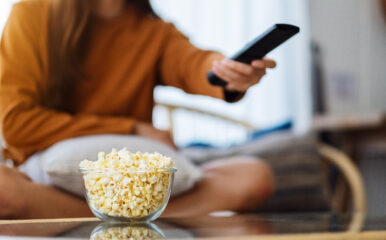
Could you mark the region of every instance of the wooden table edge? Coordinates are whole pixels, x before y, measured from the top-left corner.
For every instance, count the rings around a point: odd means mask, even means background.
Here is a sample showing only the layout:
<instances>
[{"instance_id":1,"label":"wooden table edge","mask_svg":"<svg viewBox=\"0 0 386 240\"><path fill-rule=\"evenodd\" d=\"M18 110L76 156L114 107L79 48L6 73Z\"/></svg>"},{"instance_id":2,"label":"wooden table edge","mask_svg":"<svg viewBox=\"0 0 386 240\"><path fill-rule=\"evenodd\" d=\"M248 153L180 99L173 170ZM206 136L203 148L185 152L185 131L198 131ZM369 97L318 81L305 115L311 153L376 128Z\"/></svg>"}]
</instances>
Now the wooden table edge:
<instances>
[{"instance_id":1,"label":"wooden table edge","mask_svg":"<svg viewBox=\"0 0 386 240\"><path fill-rule=\"evenodd\" d=\"M15 220L0 220L0 225L20 224L25 224L44 223L57 223L64 222L62 223L75 222L94 222L101 221L97 218L95 217L92 217L88 218L65 218L45 219L35 219Z\"/></svg>"},{"instance_id":2,"label":"wooden table edge","mask_svg":"<svg viewBox=\"0 0 386 240\"><path fill-rule=\"evenodd\" d=\"M352 232L321 233L292 234L267 235L247 236L241 236L236 238L240 240L256 240L254 239L263 240L317 240L321 239L326 240L366 240L371 240L386 239L386 230L384 231L374 231ZM58 223L81 222L96 222L100 221L98 218L92 217L90 218L69 218L47 219L16 220L0 220L0 225L23 224L50 223ZM205 240L222 240L235 239L235 235L228 237L201 238L196 239Z\"/></svg>"},{"instance_id":3,"label":"wooden table edge","mask_svg":"<svg viewBox=\"0 0 386 240\"><path fill-rule=\"evenodd\" d=\"M361 232L347 232L325 233L315 233L293 234L266 235L238 237L233 236L227 237L201 238L196 238L199 240L228 240L232 239L245 240L375 240L386 239L386 231L365 231Z\"/></svg>"}]
</instances>

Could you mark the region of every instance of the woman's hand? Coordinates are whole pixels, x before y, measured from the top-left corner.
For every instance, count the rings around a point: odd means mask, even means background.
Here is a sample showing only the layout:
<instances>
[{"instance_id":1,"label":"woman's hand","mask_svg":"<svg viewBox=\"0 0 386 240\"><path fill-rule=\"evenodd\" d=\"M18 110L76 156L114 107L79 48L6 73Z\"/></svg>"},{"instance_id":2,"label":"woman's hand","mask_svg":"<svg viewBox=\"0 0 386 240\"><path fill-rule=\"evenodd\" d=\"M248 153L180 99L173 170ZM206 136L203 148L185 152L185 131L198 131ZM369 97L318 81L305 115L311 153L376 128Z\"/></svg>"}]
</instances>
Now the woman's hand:
<instances>
[{"instance_id":1,"label":"woman's hand","mask_svg":"<svg viewBox=\"0 0 386 240\"><path fill-rule=\"evenodd\" d=\"M164 131L154 128L152 124L140 122L136 122L134 129L134 134L140 136L158 141L168 145L174 149L178 149L177 148L172 138L172 137L168 131Z\"/></svg>"},{"instance_id":2,"label":"woman's hand","mask_svg":"<svg viewBox=\"0 0 386 240\"><path fill-rule=\"evenodd\" d=\"M213 61L213 72L219 77L228 83L225 89L229 91L233 91L244 92L250 87L258 83L261 79L266 73L266 68L275 68L277 63L273 60L268 58L264 58L261 60L255 60L250 64L242 63L228 59L225 59L221 61Z\"/></svg>"}]
</instances>

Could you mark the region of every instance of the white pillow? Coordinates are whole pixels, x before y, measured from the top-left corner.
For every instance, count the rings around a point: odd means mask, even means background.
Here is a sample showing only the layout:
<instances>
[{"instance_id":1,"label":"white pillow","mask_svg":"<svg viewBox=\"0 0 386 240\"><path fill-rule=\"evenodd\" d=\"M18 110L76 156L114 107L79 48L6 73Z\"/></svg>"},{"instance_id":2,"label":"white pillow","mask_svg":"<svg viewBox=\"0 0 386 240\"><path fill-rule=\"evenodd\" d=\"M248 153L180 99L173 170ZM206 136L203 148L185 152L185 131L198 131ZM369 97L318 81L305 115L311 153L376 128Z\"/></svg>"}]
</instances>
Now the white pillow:
<instances>
[{"instance_id":1,"label":"white pillow","mask_svg":"<svg viewBox=\"0 0 386 240\"><path fill-rule=\"evenodd\" d=\"M87 159L92 161L97 159L97 153L103 151L107 153L111 152L112 148L121 149L125 147L130 151L135 152L139 151L144 152L158 152L173 159L177 169L172 190L172 197L191 189L202 176L201 170L190 162L190 160L186 158L168 146L159 142L137 136L117 135L94 135L92 136L80 137L66 140L59 142L42 152L37 153L28 159L23 165L19 167L21 171L25 172L33 181L52 185L56 186L76 195L83 196L84 192L81 175L78 170L79 164L82 160Z\"/></svg>"},{"instance_id":2,"label":"white pillow","mask_svg":"<svg viewBox=\"0 0 386 240\"><path fill-rule=\"evenodd\" d=\"M270 134L261 138L227 148L201 148L193 147L182 149L179 153L192 161L193 163L200 164L213 160L217 159L228 158L234 156L264 156L271 152L279 151L282 149L287 149L300 143L315 143L316 139L315 134L311 132L303 135L296 135L289 131L283 131Z\"/></svg>"}]
</instances>

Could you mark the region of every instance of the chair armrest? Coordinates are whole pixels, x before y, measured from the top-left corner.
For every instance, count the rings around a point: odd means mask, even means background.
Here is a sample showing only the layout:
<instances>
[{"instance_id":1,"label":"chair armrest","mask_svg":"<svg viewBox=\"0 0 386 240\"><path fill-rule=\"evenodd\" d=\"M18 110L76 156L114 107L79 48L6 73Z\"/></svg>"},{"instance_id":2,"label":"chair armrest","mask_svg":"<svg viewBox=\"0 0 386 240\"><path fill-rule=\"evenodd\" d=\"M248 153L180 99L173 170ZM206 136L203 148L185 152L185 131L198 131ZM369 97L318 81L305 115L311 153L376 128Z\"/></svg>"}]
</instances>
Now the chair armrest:
<instances>
[{"instance_id":1,"label":"chair armrest","mask_svg":"<svg viewBox=\"0 0 386 240\"><path fill-rule=\"evenodd\" d=\"M354 164L350 158L345 154L339 150L327 145L323 144L319 144L318 149L319 153L327 160L331 163L338 167L347 180L353 195L354 211L360 213L365 213L367 209L366 202L366 198L364 185L362 177L358 169Z\"/></svg>"},{"instance_id":2,"label":"chair armrest","mask_svg":"<svg viewBox=\"0 0 386 240\"><path fill-rule=\"evenodd\" d=\"M256 130L256 127L253 126L249 123L248 122L229 117L221 114L215 113L201 109L194 107L184 105L180 104L163 103L157 102L156 105L157 106L165 107L168 111L172 113L175 110L179 109L197 113L209 116L240 125L244 127L248 130Z\"/></svg>"}]
</instances>

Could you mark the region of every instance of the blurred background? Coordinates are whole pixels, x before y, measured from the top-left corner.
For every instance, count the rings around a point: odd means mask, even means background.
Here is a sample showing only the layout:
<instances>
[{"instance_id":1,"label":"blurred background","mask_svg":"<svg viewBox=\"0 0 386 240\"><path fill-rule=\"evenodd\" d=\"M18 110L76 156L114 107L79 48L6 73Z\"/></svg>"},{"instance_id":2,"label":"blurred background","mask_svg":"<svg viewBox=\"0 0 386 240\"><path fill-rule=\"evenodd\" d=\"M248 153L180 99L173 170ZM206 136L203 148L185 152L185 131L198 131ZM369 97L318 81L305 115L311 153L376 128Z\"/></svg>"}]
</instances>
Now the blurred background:
<instances>
[{"instance_id":1,"label":"blurred background","mask_svg":"<svg viewBox=\"0 0 386 240\"><path fill-rule=\"evenodd\" d=\"M386 102L386 18L382 9L382 1L376 0L290 0L210 0L152 0L153 6L158 14L166 20L172 22L191 39L193 43L202 48L218 50L229 56L275 23L286 23L298 25L301 29L301 33L268 55L277 61L278 65L277 69L268 73L261 83L251 89L242 101L231 104L205 97L188 95L180 90L168 87L158 87L155 91L155 99L158 104L154 110L154 125L161 129L169 129L172 118L174 139L179 146L186 146L196 144L224 147L242 143L261 134L277 129L287 129L296 134L316 132L326 141L342 149L352 157L364 175L369 203L370 212L386 212L386 188L382 187L386 184L386 137L385 124ZM223 119L181 109L170 113L167 107L176 105L212 113L234 120L241 124L231 124ZM0 0L0 32L6 20L12 5L17 0Z\"/></svg>"},{"instance_id":2,"label":"blurred background","mask_svg":"<svg viewBox=\"0 0 386 240\"><path fill-rule=\"evenodd\" d=\"M310 126L311 109L310 92L310 52L308 48L310 37L307 5L307 1L298 0L289 2L280 0L268 1L242 1L230 0L200 1L154 0L153 5L158 13L164 18L175 23L182 31L190 37L192 42L201 48L219 50L229 57L251 40L276 23L290 23L300 26L302 33L287 43L285 47L274 52L269 56L278 61L278 68L274 71L257 86L251 89L242 101L234 104L229 104L214 100L201 97L189 97L177 90L164 88L156 89L156 100L161 102L178 100L179 103L212 111L247 122L257 129L270 128L293 120L295 131L306 131ZM230 126L215 120L210 124L210 119L201 119L207 124L201 124L200 117L182 111L175 113L175 138L179 144L185 145L193 141L205 141L213 145L222 146L241 142L246 139L247 133L236 126ZM155 124L161 128L165 127L161 118L163 111L156 109ZM185 127L187 123L194 127L189 130ZM218 128L227 128L226 133ZM199 130L202 125L205 125L205 129Z\"/></svg>"},{"instance_id":3,"label":"blurred background","mask_svg":"<svg viewBox=\"0 0 386 240\"><path fill-rule=\"evenodd\" d=\"M219 50L229 56L274 23L281 22L294 24L301 27L301 34L270 54L278 63L278 69L271 71L263 81L248 92L247 96L239 103L229 104L199 97L188 96L175 89L158 88L156 92L156 100L163 102L170 101L218 112L247 122L257 129L270 128L291 121L294 131L301 133L311 129L313 105L317 100L322 114L339 115L358 115L377 118L386 108L386 71L385 67L386 53L386 28L378 1L343 0L338 2L331 0L295 0L291 1L279 0L266 1L258 0L216 0L212 1L196 0L153 0L154 7L163 18L173 22L191 38L192 42L203 48ZM203 139L215 145L225 145L244 141L247 135L239 130L226 125L227 133L222 136L217 128L221 123L201 124L199 119L182 112L175 112L175 136L178 143L184 145L195 139L199 141ZM155 124L161 128L165 128L162 111L155 111ZM318 85L319 96L312 94L312 85ZM200 130L199 127L204 125L208 128ZM187 124L195 127L186 128ZM208 119L202 119L207 123ZM205 137L200 136L201 132Z\"/></svg>"}]
</instances>

